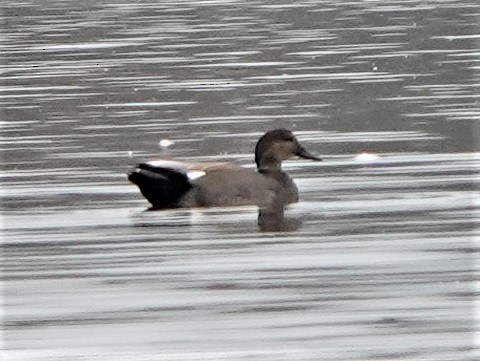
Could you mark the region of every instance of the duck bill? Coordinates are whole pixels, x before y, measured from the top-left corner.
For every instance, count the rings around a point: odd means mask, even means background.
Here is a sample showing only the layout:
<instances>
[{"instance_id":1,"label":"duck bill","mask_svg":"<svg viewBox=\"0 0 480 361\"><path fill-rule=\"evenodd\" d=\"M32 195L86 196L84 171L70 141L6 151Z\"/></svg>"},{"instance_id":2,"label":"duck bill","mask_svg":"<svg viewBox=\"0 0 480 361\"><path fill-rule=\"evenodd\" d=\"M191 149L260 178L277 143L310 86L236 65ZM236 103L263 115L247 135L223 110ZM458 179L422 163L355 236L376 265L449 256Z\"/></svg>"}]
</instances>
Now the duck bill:
<instances>
[{"instance_id":1,"label":"duck bill","mask_svg":"<svg viewBox=\"0 0 480 361\"><path fill-rule=\"evenodd\" d=\"M299 147L296 155L301 158L313 160L318 161L322 161L322 158L315 156L310 153L304 148L300 146Z\"/></svg>"}]
</instances>

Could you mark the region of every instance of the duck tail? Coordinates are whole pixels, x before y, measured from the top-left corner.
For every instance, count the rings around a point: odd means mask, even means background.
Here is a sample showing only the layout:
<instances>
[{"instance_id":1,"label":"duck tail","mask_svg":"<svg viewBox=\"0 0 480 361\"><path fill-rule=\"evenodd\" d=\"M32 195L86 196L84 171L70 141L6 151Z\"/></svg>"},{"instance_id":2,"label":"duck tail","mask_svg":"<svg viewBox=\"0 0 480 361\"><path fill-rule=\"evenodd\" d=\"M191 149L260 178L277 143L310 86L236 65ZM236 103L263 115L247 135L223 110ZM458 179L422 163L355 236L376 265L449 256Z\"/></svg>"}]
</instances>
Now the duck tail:
<instances>
[{"instance_id":1,"label":"duck tail","mask_svg":"<svg viewBox=\"0 0 480 361\"><path fill-rule=\"evenodd\" d=\"M152 204L152 208L157 209L179 207L178 203L182 196L190 190L192 186L186 174L178 171L167 168L153 166L145 163L138 165L128 173L128 180L132 183L138 186L143 196Z\"/></svg>"}]
</instances>

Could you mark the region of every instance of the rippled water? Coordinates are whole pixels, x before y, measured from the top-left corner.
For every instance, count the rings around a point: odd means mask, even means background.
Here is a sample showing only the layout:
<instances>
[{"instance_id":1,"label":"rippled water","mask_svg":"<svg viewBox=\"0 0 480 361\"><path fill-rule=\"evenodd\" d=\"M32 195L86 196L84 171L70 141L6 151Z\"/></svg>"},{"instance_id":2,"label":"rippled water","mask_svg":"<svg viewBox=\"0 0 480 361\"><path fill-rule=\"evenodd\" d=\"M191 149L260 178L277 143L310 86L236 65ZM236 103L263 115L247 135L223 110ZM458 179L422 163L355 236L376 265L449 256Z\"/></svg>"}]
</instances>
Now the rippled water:
<instances>
[{"instance_id":1,"label":"rippled water","mask_svg":"<svg viewBox=\"0 0 480 361\"><path fill-rule=\"evenodd\" d=\"M475 360L480 356L477 349L478 314L475 308L478 243L474 239L478 205L478 140L479 102L478 53L480 5L475 0L399 1L234 1L18 1L4 0L1 5L2 49L0 100L1 114L3 253L2 359L11 360L400 360ZM302 200L287 210L288 217L300 225L295 232L260 232L257 223L257 209L250 207L149 212L137 189L126 181L126 171L138 161L160 156L197 160L228 159L252 167L254 143L264 131L276 127L290 127L312 153L323 155L324 162L292 161L284 165L298 183ZM374 164L361 162L357 155L365 151L379 155ZM176 144L163 150L158 141L168 138Z\"/></svg>"}]
</instances>

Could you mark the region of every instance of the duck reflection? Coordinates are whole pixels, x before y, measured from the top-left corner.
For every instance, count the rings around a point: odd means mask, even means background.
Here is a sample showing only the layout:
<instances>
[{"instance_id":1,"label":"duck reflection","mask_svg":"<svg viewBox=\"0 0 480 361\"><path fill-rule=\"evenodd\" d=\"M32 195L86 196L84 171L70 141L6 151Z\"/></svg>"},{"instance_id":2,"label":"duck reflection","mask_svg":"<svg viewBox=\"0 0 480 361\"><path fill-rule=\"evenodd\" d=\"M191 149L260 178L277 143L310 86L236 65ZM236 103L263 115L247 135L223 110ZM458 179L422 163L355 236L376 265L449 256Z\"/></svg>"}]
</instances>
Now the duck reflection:
<instances>
[{"instance_id":1,"label":"duck reflection","mask_svg":"<svg viewBox=\"0 0 480 361\"><path fill-rule=\"evenodd\" d=\"M289 232L298 230L302 224L302 220L289 217L285 217L285 207L277 206L273 206L269 207L259 207L258 216L258 225L260 230L264 232Z\"/></svg>"}]
</instances>

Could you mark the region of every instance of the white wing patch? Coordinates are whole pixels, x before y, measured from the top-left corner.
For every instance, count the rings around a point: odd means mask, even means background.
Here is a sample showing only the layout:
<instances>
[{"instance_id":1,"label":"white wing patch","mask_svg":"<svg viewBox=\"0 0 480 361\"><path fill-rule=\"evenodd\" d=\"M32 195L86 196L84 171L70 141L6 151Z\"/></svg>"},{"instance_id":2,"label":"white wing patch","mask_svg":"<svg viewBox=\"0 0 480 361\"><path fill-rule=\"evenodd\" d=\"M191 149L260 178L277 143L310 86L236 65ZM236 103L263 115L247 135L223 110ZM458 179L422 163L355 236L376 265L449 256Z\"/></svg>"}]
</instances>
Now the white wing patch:
<instances>
[{"instance_id":1,"label":"white wing patch","mask_svg":"<svg viewBox=\"0 0 480 361\"><path fill-rule=\"evenodd\" d=\"M205 171L195 170L190 170L192 171L187 171L187 175L188 179L192 181L201 177L205 175L206 173Z\"/></svg>"},{"instance_id":2,"label":"white wing patch","mask_svg":"<svg viewBox=\"0 0 480 361\"><path fill-rule=\"evenodd\" d=\"M146 162L146 164L153 167L164 168L168 168L173 170L177 170L185 172L187 170L188 166L185 162L176 161L172 160L154 160Z\"/></svg>"},{"instance_id":3,"label":"white wing patch","mask_svg":"<svg viewBox=\"0 0 480 361\"><path fill-rule=\"evenodd\" d=\"M192 163L181 161L172 160L164 159L159 159L146 162L145 164L153 168L160 168L169 169L186 175L190 181L196 180L204 176L209 172L221 169L237 169L238 167L229 163L225 162L206 162Z\"/></svg>"}]
</instances>

